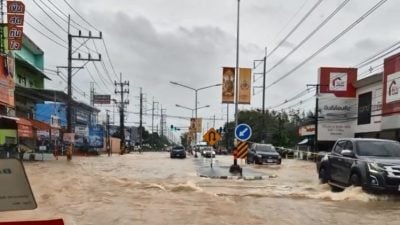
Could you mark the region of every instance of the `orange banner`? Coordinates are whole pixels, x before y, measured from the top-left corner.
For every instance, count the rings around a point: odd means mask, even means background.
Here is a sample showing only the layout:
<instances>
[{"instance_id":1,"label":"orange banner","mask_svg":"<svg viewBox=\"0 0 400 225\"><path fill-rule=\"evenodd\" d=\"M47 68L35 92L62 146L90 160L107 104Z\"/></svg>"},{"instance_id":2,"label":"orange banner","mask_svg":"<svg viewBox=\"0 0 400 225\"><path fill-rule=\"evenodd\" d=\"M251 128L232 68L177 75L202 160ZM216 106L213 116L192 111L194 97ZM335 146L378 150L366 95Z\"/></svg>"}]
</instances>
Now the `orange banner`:
<instances>
[{"instance_id":1,"label":"orange banner","mask_svg":"<svg viewBox=\"0 0 400 225\"><path fill-rule=\"evenodd\" d=\"M251 104L251 74L252 70L249 68L240 68L239 79L239 92L238 90L239 95L239 99L238 103L241 104Z\"/></svg>"},{"instance_id":2,"label":"orange banner","mask_svg":"<svg viewBox=\"0 0 400 225\"><path fill-rule=\"evenodd\" d=\"M7 63L7 72L3 66L0 67L0 103L13 107L15 106L14 97L14 89L15 85L14 82L13 77L15 73L14 60L8 56L7 59L3 56L1 56L0 59L0 65L5 65L5 60Z\"/></svg>"},{"instance_id":3,"label":"orange banner","mask_svg":"<svg viewBox=\"0 0 400 225\"><path fill-rule=\"evenodd\" d=\"M233 67L224 67L223 70L222 92L222 103L234 103L235 87L234 88L235 78L235 68Z\"/></svg>"}]
</instances>

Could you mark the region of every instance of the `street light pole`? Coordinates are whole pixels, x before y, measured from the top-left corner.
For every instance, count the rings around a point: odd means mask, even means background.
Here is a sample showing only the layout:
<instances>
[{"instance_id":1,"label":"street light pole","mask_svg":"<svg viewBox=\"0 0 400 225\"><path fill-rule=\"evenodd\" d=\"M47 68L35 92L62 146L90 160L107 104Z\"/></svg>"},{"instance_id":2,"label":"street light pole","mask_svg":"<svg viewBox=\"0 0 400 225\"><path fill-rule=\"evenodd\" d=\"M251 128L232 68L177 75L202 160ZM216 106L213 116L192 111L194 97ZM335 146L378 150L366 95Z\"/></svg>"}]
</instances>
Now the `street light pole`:
<instances>
[{"instance_id":1,"label":"street light pole","mask_svg":"<svg viewBox=\"0 0 400 225\"><path fill-rule=\"evenodd\" d=\"M238 0L237 9L237 34L236 53L236 64L235 83L235 126L239 125L238 124L238 99L239 93L238 95L239 79L239 33L240 9L240 0Z\"/></svg>"}]
</instances>

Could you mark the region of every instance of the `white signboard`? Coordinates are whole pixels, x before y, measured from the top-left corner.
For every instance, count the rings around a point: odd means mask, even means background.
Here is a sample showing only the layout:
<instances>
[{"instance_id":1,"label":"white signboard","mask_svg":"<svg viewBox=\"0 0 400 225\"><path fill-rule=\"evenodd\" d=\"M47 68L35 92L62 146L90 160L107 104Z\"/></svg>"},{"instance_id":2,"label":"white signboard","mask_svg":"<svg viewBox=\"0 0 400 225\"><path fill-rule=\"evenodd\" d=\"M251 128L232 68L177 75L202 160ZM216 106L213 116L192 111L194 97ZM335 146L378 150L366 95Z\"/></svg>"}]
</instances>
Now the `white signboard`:
<instances>
[{"instance_id":1,"label":"white signboard","mask_svg":"<svg viewBox=\"0 0 400 225\"><path fill-rule=\"evenodd\" d=\"M86 126L76 125L75 128L75 135L76 135L80 136L85 137L89 136L89 130L88 126Z\"/></svg>"},{"instance_id":2,"label":"white signboard","mask_svg":"<svg viewBox=\"0 0 400 225\"><path fill-rule=\"evenodd\" d=\"M357 99L353 98L337 98L332 95L328 94L319 97L319 108L318 131L318 141L335 141L339 138L345 138L354 137L354 129L357 117Z\"/></svg>"},{"instance_id":3,"label":"white signboard","mask_svg":"<svg viewBox=\"0 0 400 225\"><path fill-rule=\"evenodd\" d=\"M347 77L347 73L330 73L330 77L329 88L330 91L347 91L347 82L348 78Z\"/></svg>"},{"instance_id":4,"label":"white signboard","mask_svg":"<svg viewBox=\"0 0 400 225\"><path fill-rule=\"evenodd\" d=\"M0 159L0 211L23 210L29 210L37 208L37 205L35 200L28 180L23 166L21 162L16 159Z\"/></svg>"},{"instance_id":5,"label":"white signboard","mask_svg":"<svg viewBox=\"0 0 400 225\"><path fill-rule=\"evenodd\" d=\"M400 71L398 72L397 72L387 76L387 82L386 99L386 103L390 103L392 102L399 101L400 99Z\"/></svg>"}]
</instances>

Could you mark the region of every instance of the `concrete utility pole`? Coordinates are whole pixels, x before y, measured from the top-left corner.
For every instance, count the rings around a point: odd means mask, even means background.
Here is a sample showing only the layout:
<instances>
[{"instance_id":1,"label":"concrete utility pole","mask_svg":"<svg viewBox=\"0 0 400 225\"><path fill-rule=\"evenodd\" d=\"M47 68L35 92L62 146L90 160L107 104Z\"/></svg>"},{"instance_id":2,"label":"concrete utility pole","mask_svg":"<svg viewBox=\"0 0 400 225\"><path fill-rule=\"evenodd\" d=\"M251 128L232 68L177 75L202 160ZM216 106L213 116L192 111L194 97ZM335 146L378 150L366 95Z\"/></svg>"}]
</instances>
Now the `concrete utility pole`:
<instances>
[{"instance_id":1,"label":"concrete utility pole","mask_svg":"<svg viewBox=\"0 0 400 225\"><path fill-rule=\"evenodd\" d=\"M90 103L93 108L94 104L94 97L95 91L94 86L94 82L90 82Z\"/></svg>"},{"instance_id":2,"label":"concrete utility pole","mask_svg":"<svg viewBox=\"0 0 400 225\"><path fill-rule=\"evenodd\" d=\"M262 71L263 79L263 83L262 87L263 91L262 102L262 122L263 126L262 137L262 142L265 143L267 138L267 128L265 122L265 116L266 112L265 108L266 84L266 68L267 52L267 48L265 48L265 55L262 60L254 60L254 61L253 69L256 69L256 62L262 62L263 64L263 73ZM254 73L257 74L259 73Z\"/></svg>"},{"instance_id":3,"label":"concrete utility pole","mask_svg":"<svg viewBox=\"0 0 400 225\"><path fill-rule=\"evenodd\" d=\"M154 130L154 118L155 104L157 104L159 103L154 101L154 97L153 96L152 107L152 118L151 133L151 144L154 145L154 136L153 138Z\"/></svg>"},{"instance_id":4,"label":"concrete utility pole","mask_svg":"<svg viewBox=\"0 0 400 225\"><path fill-rule=\"evenodd\" d=\"M314 151L317 152L318 150L318 126L319 112L318 107L319 109L319 100L318 96L319 94L319 90L321 86L326 86L328 85L312 84L307 84L307 87L316 87L316 97L315 114L314 123L315 129L314 146Z\"/></svg>"},{"instance_id":5,"label":"concrete utility pole","mask_svg":"<svg viewBox=\"0 0 400 225\"><path fill-rule=\"evenodd\" d=\"M99 36L92 36L91 32L90 30L87 36L81 34L81 31L78 32L78 35L72 35L70 32L70 14L68 17L68 64L67 68L68 74L68 91L67 112L67 129L68 133L72 133L73 132L72 125L72 70L73 66L72 65L72 61L101 61L101 56L99 53L98 58L92 58L90 54L89 53L87 58L82 58L79 52L77 56L79 57L75 58L71 55L73 54L72 45L73 38L82 39L102 39L102 34L100 31ZM74 50L75 51L78 49Z\"/></svg>"},{"instance_id":6,"label":"concrete utility pole","mask_svg":"<svg viewBox=\"0 0 400 225\"><path fill-rule=\"evenodd\" d=\"M120 94L120 102L116 102L121 106L119 108L120 112L120 135L121 143L120 145L122 149L125 145L125 127L124 125L125 117L124 113L125 109L125 105L128 105L129 103L129 99L125 100L124 94L129 94L129 81L126 81L122 82L122 73L120 73L120 80L119 82L115 81L114 83L115 87L115 94ZM127 86L127 87L125 90L124 87ZM119 85L119 91L118 88L117 88Z\"/></svg>"},{"instance_id":7,"label":"concrete utility pole","mask_svg":"<svg viewBox=\"0 0 400 225\"><path fill-rule=\"evenodd\" d=\"M112 153L111 149L110 134L110 119L109 110L106 110L106 139L106 149L109 157Z\"/></svg>"},{"instance_id":8,"label":"concrete utility pole","mask_svg":"<svg viewBox=\"0 0 400 225\"><path fill-rule=\"evenodd\" d=\"M139 130L140 142L139 140L140 146L141 147L142 147L143 131L142 123L143 113L143 99L142 88L140 88L140 111L139 115L140 114Z\"/></svg>"}]
</instances>

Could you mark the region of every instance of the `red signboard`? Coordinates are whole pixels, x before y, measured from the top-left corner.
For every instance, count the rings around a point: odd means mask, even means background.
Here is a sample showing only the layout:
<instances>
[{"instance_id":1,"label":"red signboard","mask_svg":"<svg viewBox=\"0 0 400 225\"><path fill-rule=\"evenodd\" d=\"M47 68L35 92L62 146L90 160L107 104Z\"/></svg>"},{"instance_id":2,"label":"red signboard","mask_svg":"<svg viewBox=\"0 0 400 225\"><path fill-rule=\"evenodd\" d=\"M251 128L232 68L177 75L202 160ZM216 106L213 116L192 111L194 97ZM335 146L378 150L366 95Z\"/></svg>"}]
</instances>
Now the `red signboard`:
<instances>
[{"instance_id":1,"label":"red signboard","mask_svg":"<svg viewBox=\"0 0 400 225\"><path fill-rule=\"evenodd\" d=\"M63 219L58 219L54 220L38 221L28 221L10 222L0 222L0 225L64 225Z\"/></svg>"},{"instance_id":2,"label":"red signboard","mask_svg":"<svg viewBox=\"0 0 400 225\"><path fill-rule=\"evenodd\" d=\"M21 50L22 46L22 39L9 39L8 42L8 49L11 50Z\"/></svg>"},{"instance_id":3,"label":"red signboard","mask_svg":"<svg viewBox=\"0 0 400 225\"><path fill-rule=\"evenodd\" d=\"M382 112L384 116L396 113L400 113L400 53L389 57L384 60L384 67L383 90L383 97Z\"/></svg>"},{"instance_id":4,"label":"red signboard","mask_svg":"<svg viewBox=\"0 0 400 225\"><path fill-rule=\"evenodd\" d=\"M25 6L23 2L21 1L7 1L7 13L11 13L24 14L25 10Z\"/></svg>"},{"instance_id":5,"label":"red signboard","mask_svg":"<svg viewBox=\"0 0 400 225\"><path fill-rule=\"evenodd\" d=\"M8 38L11 39L22 39L23 32L23 28L18 26L15 26L8 24Z\"/></svg>"},{"instance_id":6,"label":"red signboard","mask_svg":"<svg viewBox=\"0 0 400 225\"><path fill-rule=\"evenodd\" d=\"M4 104L9 106L14 107L14 84L13 77L6 71L5 70L4 66L0 66L0 104ZM4 56L0 56L0 65L4 65L6 60Z\"/></svg>"},{"instance_id":7,"label":"red signboard","mask_svg":"<svg viewBox=\"0 0 400 225\"><path fill-rule=\"evenodd\" d=\"M10 14L10 12L7 16L7 22L9 25L18 26L23 26L24 22L24 15L22 14Z\"/></svg>"},{"instance_id":8,"label":"red signboard","mask_svg":"<svg viewBox=\"0 0 400 225\"><path fill-rule=\"evenodd\" d=\"M353 84L357 79L357 68L348 68L326 67L321 67L319 70L319 79L320 89L319 93L331 93L338 97L356 97L356 89Z\"/></svg>"}]
</instances>

